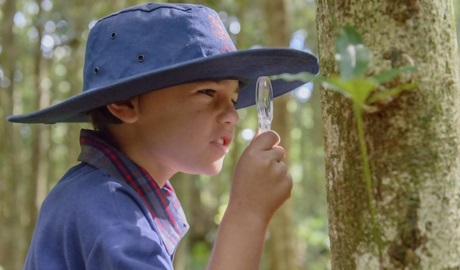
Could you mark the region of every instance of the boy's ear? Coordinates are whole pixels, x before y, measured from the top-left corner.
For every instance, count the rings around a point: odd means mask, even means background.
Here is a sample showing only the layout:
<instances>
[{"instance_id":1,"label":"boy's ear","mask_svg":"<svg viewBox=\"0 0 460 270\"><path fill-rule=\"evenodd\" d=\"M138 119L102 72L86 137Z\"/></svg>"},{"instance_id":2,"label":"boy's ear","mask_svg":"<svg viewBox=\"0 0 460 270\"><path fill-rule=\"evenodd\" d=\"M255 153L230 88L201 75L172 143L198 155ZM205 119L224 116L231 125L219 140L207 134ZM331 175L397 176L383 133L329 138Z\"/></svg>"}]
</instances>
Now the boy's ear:
<instances>
[{"instance_id":1,"label":"boy's ear","mask_svg":"<svg viewBox=\"0 0 460 270\"><path fill-rule=\"evenodd\" d=\"M112 103L107 105L107 108L110 112L112 114L123 122L126 123L132 123L136 122L138 118L138 114L137 105L138 97L135 97L131 99L126 101Z\"/></svg>"}]
</instances>

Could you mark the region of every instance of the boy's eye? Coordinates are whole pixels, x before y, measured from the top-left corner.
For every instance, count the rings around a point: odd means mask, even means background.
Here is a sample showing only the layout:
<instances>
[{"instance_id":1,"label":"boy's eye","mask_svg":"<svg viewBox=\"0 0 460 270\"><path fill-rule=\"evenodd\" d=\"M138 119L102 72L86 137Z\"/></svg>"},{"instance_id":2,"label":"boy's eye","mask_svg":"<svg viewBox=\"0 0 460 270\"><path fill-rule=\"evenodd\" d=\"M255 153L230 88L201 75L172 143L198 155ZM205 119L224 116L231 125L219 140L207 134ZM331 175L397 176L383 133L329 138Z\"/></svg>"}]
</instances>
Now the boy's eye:
<instances>
[{"instance_id":1,"label":"boy's eye","mask_svg":"<svg viewBox=\"0 0 460 270\"><path fill-rule=\"evenodd\" d=\"M217 90L208 89L204 89L206 90L201 90L200 93L213 97L215 95L216 91Z\"/></svg>"},{"instance_id":2,"label":"boy's eye","mask_svg":"<svg viewBox=\"0 0 460 270\"><path fill-rule=\"evenodd\" d=\"M217 91L212 89L203 89L205 90L200 90L199 93L212 97L214 97ZM235 107L238 103L236 99L232 99L231 102L232 102Z\"/></svg>"}]
</instances>

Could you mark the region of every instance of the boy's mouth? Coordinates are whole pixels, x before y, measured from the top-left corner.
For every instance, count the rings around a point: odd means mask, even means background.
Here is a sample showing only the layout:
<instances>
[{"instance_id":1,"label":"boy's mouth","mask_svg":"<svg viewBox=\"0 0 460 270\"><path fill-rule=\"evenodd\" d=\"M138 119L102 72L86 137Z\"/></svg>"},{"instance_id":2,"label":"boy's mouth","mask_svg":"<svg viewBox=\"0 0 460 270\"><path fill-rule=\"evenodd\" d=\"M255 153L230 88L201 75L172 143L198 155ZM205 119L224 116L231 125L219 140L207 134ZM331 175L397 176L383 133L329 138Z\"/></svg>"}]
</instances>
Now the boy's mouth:
<instances>
[{"instance_id":1,"label":"boy's mouth","mask_svg":"<svg viewBox=\"0 0 460 270\"><path fill-rule=\"evenodd\" d=\"M220 138L216 141L218 145L219 144L223 146L229 146L231 142L232 139L228 137L222 137Z\"/></svg>"}]
</instances>

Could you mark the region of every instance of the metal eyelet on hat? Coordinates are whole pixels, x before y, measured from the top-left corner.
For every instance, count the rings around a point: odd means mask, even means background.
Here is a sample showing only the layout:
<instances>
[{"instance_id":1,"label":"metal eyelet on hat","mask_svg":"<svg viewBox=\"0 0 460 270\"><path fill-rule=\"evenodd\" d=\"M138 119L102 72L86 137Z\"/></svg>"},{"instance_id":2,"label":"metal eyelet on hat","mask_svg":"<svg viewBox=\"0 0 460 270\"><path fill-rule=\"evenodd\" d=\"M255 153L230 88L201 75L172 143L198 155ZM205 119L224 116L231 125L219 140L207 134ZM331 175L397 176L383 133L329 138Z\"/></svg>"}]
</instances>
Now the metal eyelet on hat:
<instances>
[{"instance_id":1,"label":"metal eyelet on hat","mask_svg":"<svg viewBox=\"0 0 460 270\"><path fill-rule=\"evenodd\" d=\"M94 74L97 75L99 74L99 69L100 68L96 67L94 69Z\"/></svg>"},{"instance_id":2,"label":"metal eyelet on hat","mask_svg":"<svg viewBox=\"0 0 460 270\"><path fill-rule=\"evenodd\" d=\"M139 56L138 54L137 61L139 62L143 62L144 60L144 55L140 54Z\"/></svg>"},{"instance_id":3,"label":"metal eyelet on hat","mask_svg":"<svg viewBox=\"0 0 460 270\"><path fill-rule=\"evenodd\" d=\"M113 39L115 39L117 37L117 33L116 32L112 32L111 37Z\"/></svg>"}]
</instances>

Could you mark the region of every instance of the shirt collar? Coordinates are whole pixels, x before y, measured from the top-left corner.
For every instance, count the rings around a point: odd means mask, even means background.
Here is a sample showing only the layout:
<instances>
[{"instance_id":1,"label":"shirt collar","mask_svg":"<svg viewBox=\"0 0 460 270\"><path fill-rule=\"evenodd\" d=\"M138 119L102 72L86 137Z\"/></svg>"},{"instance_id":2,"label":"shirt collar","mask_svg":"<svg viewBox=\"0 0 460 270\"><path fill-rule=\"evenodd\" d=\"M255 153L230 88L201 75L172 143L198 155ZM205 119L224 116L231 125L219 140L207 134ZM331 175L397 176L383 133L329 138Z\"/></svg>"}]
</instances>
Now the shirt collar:
<instances>
[{"instance_id":1,"label":"shirt collar","mask_svg":"<svg viewBox=\"0 0 460 270\"><path fill-rule=\"evenodd\" d=\"M132 161L130 159L108 143L97 131L86 130L82 130L80 135L81 153L78 160L89 164L97 168L104 169L112 176L120 180L134 189L142 199L151 214L169 254L173 254L180 240L187 231L189 227L184 214L183 210L174 190L169 181L161 189L146 170Z\"/></svg>"}]
</instances>

